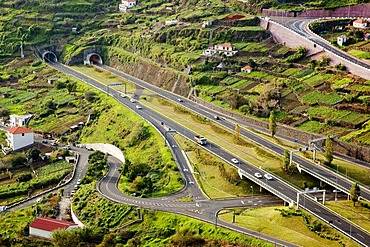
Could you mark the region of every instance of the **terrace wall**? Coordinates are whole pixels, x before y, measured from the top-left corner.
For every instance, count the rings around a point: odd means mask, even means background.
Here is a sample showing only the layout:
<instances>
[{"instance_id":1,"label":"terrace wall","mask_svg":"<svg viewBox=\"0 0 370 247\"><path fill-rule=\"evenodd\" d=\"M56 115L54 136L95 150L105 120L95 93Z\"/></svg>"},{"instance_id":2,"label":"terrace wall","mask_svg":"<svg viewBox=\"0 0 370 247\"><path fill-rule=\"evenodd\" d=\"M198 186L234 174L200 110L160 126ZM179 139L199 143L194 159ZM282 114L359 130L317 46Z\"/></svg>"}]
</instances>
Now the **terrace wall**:
<instances>
[{"instance_id":1,"label":"terrace wall","mask_svg":"<svg viewBox=\"0 0 370 247\"><path fill-rule=\"evenodd\" d=\"M243 122L247 125L249 125L255 129L266 134L270 133L269 128L269 122L256 119L243 115L237 113L223 108L215 105L209 102L204 101L197 97L192 97L192 100L201 105L205 106L214 110L220 113L220 114L228 116ZM333 147L334 153L344 155L361 160L368 162L370 162L370 148L343 142L336 138L335 138L333 142ZM292 140L297 139L299 142L308 144L310 140L326 136L318 135L300 130L286 125L278 124L277 127L277 136L288 138Z\"/></svg>"},{"instance_id":2,"label":"terrace wall","mask_svg":"<svg viewBox=\"0 0 370 247\"><path fill-rule=\"evenodd\" d=\"M368 69L352 63L332 53L327 51L322 47L318 45L289 29L277 23L270 20L261 19L261 27L271 32L274 38L275 42L282 44L291 48L295 48L301 46L306 47L308 56L317 53L321 52L321 54L329 57L331 65L333 65L341 63L345 65L348 71L365 79L370 80L370 74Z\"/></svg>"}]
</instances>

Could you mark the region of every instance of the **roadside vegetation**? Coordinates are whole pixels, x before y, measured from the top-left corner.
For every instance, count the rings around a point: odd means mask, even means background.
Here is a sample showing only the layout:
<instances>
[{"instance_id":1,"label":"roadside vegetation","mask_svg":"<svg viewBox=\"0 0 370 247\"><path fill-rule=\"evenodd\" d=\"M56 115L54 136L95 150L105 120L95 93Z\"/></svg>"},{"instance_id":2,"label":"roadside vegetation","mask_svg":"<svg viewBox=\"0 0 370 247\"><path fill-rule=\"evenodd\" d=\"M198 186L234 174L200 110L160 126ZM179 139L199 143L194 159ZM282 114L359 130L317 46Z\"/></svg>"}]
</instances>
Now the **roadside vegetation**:
<instances>
[{"instance_id":1,"label":"roadside vegetation","mask_svg":"<svg viewBox=\"0 0 370 247\"><path fill-rule=\"evenodd\" d=\"M293 208L285 207L265 207L263 208L240 208L221 211L217 214L221 219L227 222L232 222L233 217L235 217L235 224L281 239L303 246L318 247L325 245L328 246L361 246L334 230L328 225L315 217L302 210L297 210Z\"/></svg>"}]
</instances>

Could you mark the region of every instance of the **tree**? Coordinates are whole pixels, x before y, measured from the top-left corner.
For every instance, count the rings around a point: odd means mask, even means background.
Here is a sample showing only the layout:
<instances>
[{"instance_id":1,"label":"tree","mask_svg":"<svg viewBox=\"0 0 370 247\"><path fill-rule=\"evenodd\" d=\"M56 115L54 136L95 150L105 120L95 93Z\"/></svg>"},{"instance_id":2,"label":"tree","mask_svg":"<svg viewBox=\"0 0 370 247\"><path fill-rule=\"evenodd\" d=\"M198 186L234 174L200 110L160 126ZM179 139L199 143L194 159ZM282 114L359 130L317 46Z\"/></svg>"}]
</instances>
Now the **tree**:
<instances>
[{"instance_id":1,"label":"tree","mask_svg":"<svg viewBox=\"0 0 370 247\"><path fill-rule=\"evenodd\" d=\"M85 99L90 102L96 101L95 100L96 94L94 92L90 91L86 91L85 94Z\"/></svg>"},{"instance_id":2,"label":"tree","mask_svg":"<svg viewBox=\"0 0 370 247\"><path fill-rule=\"evenodd\" d=\"M360 196L360 188L358 184L356 183L354 183L351 188L350 193L351 200L353 201L353 206L355 206L355 204L358 200Z\"/></svg>"},{"instance_id":3,"label":"tree","mask_svg":"<svg viewBox=\"0 0 370 247\"><path fill-rule=\"evenodd\" d=\"M77 85L75 82L69 82L69 84L68 82L66 86L68 93L74 92L72 91L76 91Z\"/></svg>"},{"instance_id":4,"label":"tree","mask_svg":"<svg viewBox=\"0 0 370 247\"><path fill-rule=\"evenodd\" d=\"M269 121L269 126L270 132L272 137L274 137L274 136L276 133L277 124L276 121L275 112L273 110L270 112Z\"/></svg>"},{"instance_id":5,"label":"tree","mask_svg":"<svg viewBox=\"0 0 370 247\"><path fill-rule=\"evenodd\" d=\"M30 159L32 162L37 161L40 157L41 151L36 148L32 147L34 148L29 149L27 153L27 157L29 161Z\"/></svg>"},{"instance_id":6,"label":"tree","mask_svg":"<svg viewBox=\"0 0 370 247\"><path fill-rule=\"evenodd\" d=\"M331 136L328 136L325 142L325 156L327 165L330 165L333 159L333 143L330 137Z\"/></svg>"},{"instance_id":7,"label":"tree","mask_svg":"<svg viewBox=\"0 0 370 247\"><path fill-rule=\"evenodd\" d=\"M235 142L238 143L239 142L240 134L240 126L237 124L236 123L235 130Z\"/></svg>"},{"instance_id":8,"label":"tree","mask_svg":"<svg viewBox=\"0 0 370 247\"><path fill-rule=\"evenodd\" d=\"M287 172L289 169L290 159L290 155L288 150L285 150L284 153L283 160L282 169Z\"/></svg>"}]
</instances>

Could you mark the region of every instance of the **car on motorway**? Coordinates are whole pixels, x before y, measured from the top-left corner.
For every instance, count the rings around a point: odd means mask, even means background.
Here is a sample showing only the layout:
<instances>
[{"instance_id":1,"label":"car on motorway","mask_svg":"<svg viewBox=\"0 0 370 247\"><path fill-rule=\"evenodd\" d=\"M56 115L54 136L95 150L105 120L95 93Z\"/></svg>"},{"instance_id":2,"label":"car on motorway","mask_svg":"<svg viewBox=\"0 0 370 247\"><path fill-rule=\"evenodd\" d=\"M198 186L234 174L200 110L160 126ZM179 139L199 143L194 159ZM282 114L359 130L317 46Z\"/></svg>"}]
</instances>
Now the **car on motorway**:
<instances>
[{"instance_id":1,"label":"car on motorway","mask_svg":"<svg viewBox=\"0 0 370 247\"><path fill-rule=\"evenodd\" d=\"M86 149L89 151L94 151L94 149L90 147Z\"/></svg>"},{"instance_id":2,"label":"car on motorway","mask_svg":"<svg viewBox=\"0 0 370 247\"><path fill-rule=\"evenodd\" d=\"M130 102L134 103L138 102L133 98L132 99L131 97Z\"/></svg>"},{"instance_id":3,"label":"car on motorway","mask_svg":"<svg viewBox=\"0 0 370 247\"><path fill-rule=\"evenodd\" d=\"M182 102L184 101L180 98L176 99L180 102Z\"/></svg>"},{"instance_id":4,"label":"car on motorway","mask_svg":"<svg viewBox=\"0 0 370 247\"><path fill-rule=\"evenodd\" d=\"M216 115L214 117L215 120L220 120L220 117Z\"/></svg>"},{"instance_id":5,"label":"car on motorway","mask_svg":"<svg viewBox=\"0 0 370 247\"><path fill-rule=\"evenodd\" d=\"M260 173L256 172L255 174L254 172L254 176L258 178L262 178L263 177Z\"/></svg>"},{"instance_id":6,"label":"car on motorway","mask_svg":"<svg viewBox=\"0 0 370 247\"><path fill-rule=\"evenodd\" d=\"M74 190L78 190L79 186L80 185L75 184L77 185L74 185Z\"/></svg>"},{"instance_id":7,"label":"car on motorway","mask_svg":"<svg viewBox=\"0 0 370 247\"><path fill-rule=\"evenodd\" d=\"M80 185L81 181L81 179L78 179L76 184L79 185Z\"/></svg>"},{"instance_id":8,"label":"car on motorway","mask_svg":"<svg viewBox=\"0 0 370 247\"><path fill-rule=\"evenodd\" d=\"M122 93L119 95L123 98L126 98L126 95L123 93Z\"/></svg>"},{"instance_id":9,"label":"car on motorway","mask_svg":"<svg viewBox=\"0 0 370 247\"><path fill-rule=\"evenodd\" d=\"M67 145L63 147L63 149L70 150L71 150L71 149L70 145Z\"/></svg>"},{"instance_id":10,"label":"car on motorway","mask_svg":"<svg viewBox=\"0 0 370 247\"><path fill-rule=\"evenodd\" d=\"M270 174L266 173L265 175L264 173L264 177L268 180L272 180L273 178Z\"/></svg>"},{"instance_id":11,"label":"car on motorway","mask_svg":"<svg viewBox=\"0 0 370 247\"><path fill-rule=\"evenodd\" d=\"M143 108L139 105L136 105L136 109L140 109L139 110Z\"/></svg>"},{"instance_id":12,"label":"car on motorway","mask_svg":"<svg viewBox=\"0 0 370 247\"><path fill-rule=\"evenodd\" d=\"M55 142L53 142L52 141L51 146L57 146L59 145Z\"/></svg>"},{"instance_id":13,"label":"car on motorway","mask_svg":"<svg viewBox=\"0 0 370 247\"><path fill-rule=\"evenodd\" d=\"M73 197L75 193L75 191L73 189L70 193L70 196Z\"/></svg>"},{"instance_id":14,"label":"car on motorway","mask_svg":"<svg viewBox=\"0 0 370 247\"><path fill-rule=\"evenodd\" d=\"M234 158L231 159L231 160L234 164L238 164L239 163L238 159Z\"/></svg>"},{"instance_id":15,"label":"car on motorway","mask_svg":"<svg viewBox=\"0 0 370 247\"><path fill-rule=\"evenodd\" d=\"M189 184L194 184L194 181L189 181Z\"/></svg>"}]
</instances>

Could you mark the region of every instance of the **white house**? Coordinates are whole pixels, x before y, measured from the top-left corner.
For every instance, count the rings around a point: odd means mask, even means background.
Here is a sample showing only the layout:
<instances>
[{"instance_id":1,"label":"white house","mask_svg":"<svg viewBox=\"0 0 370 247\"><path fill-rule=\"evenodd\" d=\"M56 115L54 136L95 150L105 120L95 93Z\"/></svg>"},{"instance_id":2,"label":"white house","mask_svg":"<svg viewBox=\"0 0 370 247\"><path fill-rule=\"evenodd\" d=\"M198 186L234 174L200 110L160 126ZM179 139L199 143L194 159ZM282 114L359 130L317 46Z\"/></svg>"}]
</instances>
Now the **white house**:
<instances>
[{"instance_id":1,"label":"white house","mask_svg":"<svg viewBox=\"0 0 370 247\"><path fill-rule=\"evenodd\" d=\"M361 19L358 19L353 22L353 27L357 28L361 28L363 29L367 28L367 22L365 20Z\"/></svg>"},{"instance_id":2,"label":"white house","mask_svg":"<svg viewBox=\"0 0 370 247\"><path fill-rule=\"evenodd\" d=\"M177 20L166 20L165 23L166 26L176 25L180 22Z\"/></svg>"},{"instance_id":3,"label":"white house","mask_svg":"<svg viewBox=\"0 0 370 247\"><path fill-rule=\"evenodd\" d=\"M78 227L78 225L74 223L50 218L36 218L29 226L29 231L30 235L46 238L51 238L52 231L59 229L70 229Z\"/></svg>"},{"instance_id":4,"label":"white house","mask_svg":"<svg viewBox=\"0 0 370 247\"><path fill-rule=\"evenodd\" d=\"M227 56L232 56L236 54L237 52L234 47L231 43L226 43L222 44L218 44L214 45L214 49L218 51L218 53L222 53L226 55Z\"/></svg>"},{"instance_id":5,"label":"white house","mask_svg":"<svg viewBox=\"0 0 370 247\"><path fill-rule=\"evenodd\" d=\"M211 27L212 25L212 21L204 21L202 25L202 29L203 28Z\"/></svg>"},{"instance_id":6,"label":"white house","mask_svg":"<svg viewBox=\"0 0 370 247\"><path fill-rule=\"evenodd\" d=\"M119 11L122 12L126 12L128 8L131 8L136 6L137 5L137 1L135 0L122 0L121 3L120 5L119 3Z\"/></svg>"},{"instance_id":7,"label":"white house","mask_svg":"<svg viewBox=\"0 0 370 247\"><path fill-rule=\"evenodd\" d=\"M15 127L14 127L7 129L6 138L7 136L6 140L7 142L9 147L14 151L33 144L34 142L34 134L32 130L25 127L19 126Z\"/></svg>"},{"instance_id":8,"label":"white house","mask_svg":"<svg viewBox=\"0 0 370 247\"><path fill-rule=\"evenodd\" d=\"M203 55L210 56L212 56L216 54L218 52L216 50L212 49L207 49L203 51Z\"/></svg>"},{"instance_id":9,"label":"white house","mask_svg":"<svg viewBox=\"0 0 370 247\"><path fill-rule=\"evenodd\" d=\"M29 114L25 115L10 115L10 126L14 127L17 126L22 126L28 124L30 120L33 116L32 114Z\"/></svg>"},{"instance_id":10,"label":"white house","mask_svg":"<svg viewBox=\"0 0 370 247\"><path fill-rule=\"evenodd\" d=\"M241 72L245 72L250 73L253 69L251 66L248 65L244 66L242 69L241 67Z\"/></svg>"},{"instance_id":11,"label":"white house","mask_svg":"<svg viewBox=\"0 0 370 247\"><path fill-rule=\"evenodd\" d=\"M131 8L137 5L137 1L135 0L122 0L122 2L121 0L122 4L128 8Z\"/></svg>"},{"instance_id":12,"label":"white house","mask_svg":"<svg viewBox=\"0 0 370 247\"><path fill-rule=\"evenodd\" d=\"M347 41L348 37L345 35L340 35L337 39L337 43L339 46L343 46Z\"/></svg>"}]
</instances>

